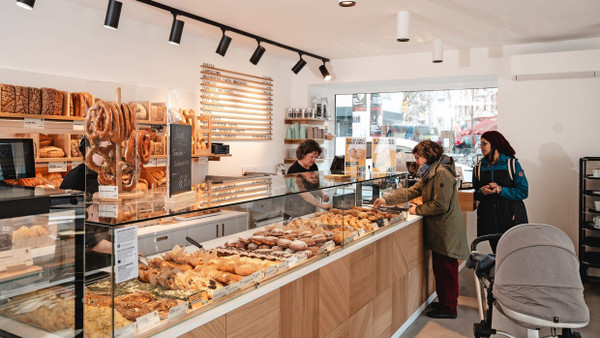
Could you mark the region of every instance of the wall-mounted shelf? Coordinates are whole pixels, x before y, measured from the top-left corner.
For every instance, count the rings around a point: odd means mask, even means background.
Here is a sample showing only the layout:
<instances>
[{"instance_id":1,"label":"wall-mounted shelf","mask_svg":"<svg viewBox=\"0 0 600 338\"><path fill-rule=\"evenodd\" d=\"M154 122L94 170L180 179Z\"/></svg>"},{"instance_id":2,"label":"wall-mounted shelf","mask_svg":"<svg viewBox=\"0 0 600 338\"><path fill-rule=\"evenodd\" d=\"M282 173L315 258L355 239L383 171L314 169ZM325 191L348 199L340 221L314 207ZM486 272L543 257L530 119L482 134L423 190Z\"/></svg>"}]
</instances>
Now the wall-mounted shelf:
<instances>
[{"instance_id":1,"label":"wall-mounted shelf","mask_svg":"<svg viewBox=\"0 0 600 338\"><path fill-rule=\"evenodd\" d=\"M285 144L299 144L306 140L307 139L286 139L284 140ZM315 141L320 143L325 141L325 139L312 139Z\"/></svg>"},{"instance_id":2,"label":"wall-mounted shelf","mask_svg":"<svg viewBox=\"0 0 600 338\"><path fill-rule=\"evenodd\" d=\"M284 121L285 124L292 124L296 123L305 124L323 124L329 120L314 118L286 118Z\"/></svg>"}]
</instances>

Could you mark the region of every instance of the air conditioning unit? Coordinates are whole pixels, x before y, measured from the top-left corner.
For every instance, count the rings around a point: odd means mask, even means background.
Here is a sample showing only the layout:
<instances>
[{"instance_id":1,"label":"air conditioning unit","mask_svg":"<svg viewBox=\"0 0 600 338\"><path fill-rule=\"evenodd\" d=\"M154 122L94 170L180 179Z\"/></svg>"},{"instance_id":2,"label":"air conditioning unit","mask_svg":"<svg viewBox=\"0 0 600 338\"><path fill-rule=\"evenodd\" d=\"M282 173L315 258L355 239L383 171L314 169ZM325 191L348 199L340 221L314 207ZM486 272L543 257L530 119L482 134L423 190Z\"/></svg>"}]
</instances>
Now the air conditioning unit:
<instances>
[{"instance_id":1,"label":"air conditioning unit","mask_svg":"<svg viewBox=\"0 0 600 338\"><path fill-rule=\"evenodd\" d=\"M511 56L511 75L514 80L532 80L549 79L572 78L600 77L600 50L586 50L584 51L576 51L517 55Z\"/></svg>"}]
</instances>

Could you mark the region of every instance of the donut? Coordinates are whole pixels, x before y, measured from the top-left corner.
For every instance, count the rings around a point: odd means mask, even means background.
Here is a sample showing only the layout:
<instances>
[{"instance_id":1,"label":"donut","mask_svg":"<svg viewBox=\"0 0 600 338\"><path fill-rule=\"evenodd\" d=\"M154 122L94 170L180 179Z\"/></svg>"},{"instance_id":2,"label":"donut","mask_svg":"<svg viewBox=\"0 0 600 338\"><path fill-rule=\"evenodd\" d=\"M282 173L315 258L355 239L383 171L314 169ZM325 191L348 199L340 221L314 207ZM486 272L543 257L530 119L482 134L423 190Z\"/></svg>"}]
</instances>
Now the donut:
<instances>
[{"instance_id":1,"label":"donut","mask_svg":"<svg viewBox=\"0 0 600 338\"><path fill-rule=\"evenodd\" d=\"M254 243L251 243L247 245L247 249L250 250L256 250L260 247L258 245Z\"/></svg>"},{"instance_id":2,"label":"donut","mask_svg":"<svg viewBox=\"0 0 600 338\"><path fill-rule=\"evenodd\" d=\"M274 236L266 236L263 241L263 244L267 245L272 246L277 244L278 238Z\"/></svg>"},{"instance_id":3,"label":"donut","mask_svg":"<svg viewBox=\"0 0 600 338\"><path fill-rule=\"evenodd\" d=\"M286 231L280 228L275 228L271 230L270 233L271 236L278 236L276 237L282 236L285 232Z\"/></svg>"},{"instance_id":4,"label":"donut","mask_svg":"<svg viewBox=\"0 0 600 338\"><path fill-rule=\"evenodd\" d=\"M326 241L327 239L327 237L323 234L317 234L315 235L314 235L310 238L312 239L316 242L314 243L322 243Z\"/></svg>"},{"instance_id":5,"label":"donut","mask_svg":"<svg viewBox=\"0 0 600 338\"><path fill-rule=\"evenodd\" d=\"M305 243L309 246L315 245L316 243L316 241L314 239L310 238L302 238L299 240Z\"/></svg>"},{"instance_id":6,"label":"donut","mask_svg":"<svg viewBox=\"0 0 600 338\"><path fill-rule=\"evenodd\" d=\"M261 235L257 235L250 238L251 241L256 244L259 245L263 244L265 238L266 237Z\"/></svg>"},{"instance_id":7,"label":"donut","mask_svg":"<svg viewBox=\"0 0 600 338\"><path fill-rule=\"evenodd\" d=\"M284 248L290 247L289 246L292 241L293 240L283 238L279 238L277 241L277 245Z\"/></svg>"},{"instance_id":8,"label":"donut","mask_svg":"<svg viewBox=\"0 0 600 338\"><path fill-rule=\"evenodd\" d=\"M301 238L310 237L314 234L313 233L312 231L304 231L300 233L299 233L298 237Z\"/></svg>"},{"instance_id":9,"label":"donut","mask_svg":"<svg viewBox=\"0 0 600 338\"><path fill-rule=\"evenodd\" d=\"M250 239L245 237L240 237L239 236L238 241L244 244L248 244L250 243Z\"/></svg>"},{"instance_id":10,"label":"donut","mask_svg":"<svg viewBox=\"0 0 600 338\"><path fill-rule=\"evenodd\" d=\"M307 249L308 247L307 243L303 241L298 240L294 240L289 244L289 248L296 251L302 251Z\"/></svg>"}]
</instances>

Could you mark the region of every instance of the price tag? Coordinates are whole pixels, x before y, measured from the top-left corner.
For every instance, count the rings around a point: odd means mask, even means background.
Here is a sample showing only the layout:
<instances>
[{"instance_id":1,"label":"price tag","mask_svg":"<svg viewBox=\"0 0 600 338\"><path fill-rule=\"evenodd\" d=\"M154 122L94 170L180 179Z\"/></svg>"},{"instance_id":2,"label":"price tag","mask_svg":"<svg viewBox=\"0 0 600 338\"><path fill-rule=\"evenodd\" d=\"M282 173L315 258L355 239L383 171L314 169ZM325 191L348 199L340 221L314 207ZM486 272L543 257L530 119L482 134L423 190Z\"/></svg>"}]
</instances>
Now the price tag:
<instances>
[{"instance_id":1,"label":"price tag","mask_svg":"<svg viewBox=\"0 0 600 338\"><path fill-rule=\"evenodd\" d=\"M327 251L332 251L335 246L335 242L331 240L324 243L323 246L320 247L318 252L319 254L324 252Z\"/></svg>"},{"instance_id":2,"label":"price tag","mask_svg":"<svg viewBox=\"0 0 600 338\"><path fill-rule=\"evenodd\" d=\"M223 288L221 288L213 292L213 298L211 299L215 300L224 296L227 295L227 288L225 287Z\"/></svg>"},{"instance_id":3,"label":"price tag","mask_svg":"<svg viewBox=\"0 0 600 338\"><path fill-rule=\"evenodd\" d=\"M11 268L30 266L33 265L32 254L30 248L22 248L18 249L10 250L0 252L0 271L11 270Z\"/></svg>"},{"instance_id":4,"label":"price tag","mask_svg":"<svg viewBox=\"0 0 600 338\"><path fill-rule=\"evenodd\" d=\"M343 244L346 244L353 241L355 239L356 235L356 233L353 233L351 234L343 240Z\"/></svg>"},{"instance_id":5,"label":"price tag","mask_svg":"<svg viewBox=\"0 0 600 338\"><path fill-rule=\"evenodd\" d=\"M117 199L118 197L118 190L117 186L103 186L101 185L97 188L99 188L99 197L102 199Z\"/></svg>"},{"instance_id":6,"label":"price tag","mask_svg":"<svg viewBox=\"0 0 600 338\"><path fill-rule=\"evenodd\" d=\"M52 173L53 172L66 172L67 170L67 162L49 162L48 165L48 172Z\"/></svg>"},{"instance_id":7,"label":"price tag","mask_svg":"<svg viewBox=\"0 0 600 338\"><path fill-rule=\"evenodd\" d=\"M293 267L298 264L298 257L296 255L292 255L287 261L288 265L289 268Z\"/></svg>"},{"instance_id":8,"label":"price tag","mask_svg":"<svg viewBox=\"0 0 600 338\"><path fill-rule=\"evenodd\" d=\"M149 160L148 164L144 165L146 166L149 167L155 167L157 163L157 159L155 158Z\"/></svg>"},{"instance_id":9,"label":"price tag","mask_svg":"<svg viewBox=\"0 0 600 338\"><path fill-rule=\"evenodd\" d=\"M72 162L71 163L71 167L74 168L78 166L84 162L78 161L74 161Z\"/></svg>"},{"instance_id":10,"label":"price tag","mask_svg":"<svg viewBox=\"0 0 600 338\"><path fill-rule=\"evenodd\" d=\"M101 217L116 218L118 215L118 205L104 204L100 204L99 207L99 216Z\"/></svg>"},{"instance_id":11,"label":"price tag","mask_svg":"<svg viewBox=\"0 0 600 338\"><path fill-rule=\"evenodd\" d=\"M303 252L296 252L295 255L297 257L298 261L298 263L300 263L306 260L307 258L306 252L302 251Z\"/></svg>"},{"instance_id":12,"label":"price tag","mask_svg":"<svg viewBox=\"0 0 600 338\"><path fill-rule=\"evenodd\" d=\"M276 274L277 270L277 265L272 265L265 269L264 272L264 277L266 278L271 276L275 274Z\"/></svg>"},{"instance_id":13,"label":"price tag","mask_svg":"<svg viewBox=\"0 0 600 338\"><path fill-rule=\"evenodd\" d=\"M366 233L364 229L363 228L359 228L358 230L358 234L360 238L361 237L365 235Z\"/></svg>"},{"instance_id":14,"label":"price tag","mask_svg":"<svg viewBox=\"0 0 600 338\"><path fill-rule=\"evenodd\" d=\"M168 319L170 320L174 318L178 317L186 313L189 303L187 302L185 302L169 309Z\"/></svg>"},{"instance_id":15,"label":"price tag","mask_svg":"<svg viewBox=\"0 0 600 338\"><path fill-rule=\"evenodd\" d=\"M231 294L236 292L240 290L241 287L240 282L239 282L232 284L228 286L227 287L227 294Z\"/></svg>"},{"instance_id":16,"label":"price tag","mask_svg":"<svg viewBox=\"0 0 600 338\"><path fill-rule=\"evenodd\" d=\"M240 288L243 289L251 285L255 282L255 278L253 274L252 275L244 277L240 282Z\"/></svg>"},{"instance_id":17,"label":"price tag","mask_svg":"<svg viewBox=\"0 0 600 338\"><path fill-rule=\"evenodd\" d=\"M206 291L201 291L189 297L188 300L189 304L192 305L197 304L199 301L203 306L208 300L208 296Z\"/></svg>"},{"instance_id":18,"label":"price tag","mask_svg":"<svg viewBox=\"0 0 600 338\"><path fill-rule=\"evenodd\" d=\"M374 222L370 225L372 225L374 231L379 230L379 225L375 222Z\"/></svg>"},{"instance_id":19,"label":"price tag","mask_svg":"<svg viewBox=\"0 0 600 338\"><path fill-rule=\"evenodd\" d=\"M133 323L128 325L117 329L115 331L114 337L117 338L126 338L133 337L135 334L136 328L136 324L135 322Z\"/></svg>"},{"instance_id":20,"label":"price tag","mask_svg":"<svg viewBox=\"0 0 600 338\"><path fill-rule=\"evenodd\" d=\"M125 228L118 228L113 231L114 243L113 247L114 253L114 278L116 284L138 277L138 255L137 226L133 225Z\"/></svg>"},{"instance_id":21,"label":"price tag","mask_svg":"<svg viewBox=\"0 0 600 338\"><path fill-rule=\"evenodd\" d=\"M156 166L161 167L166 166L167 164L167 159L165 158L158 158L160 159L156 159Z\"/></svg>"},{"instance_id":22,"label":"price tag","mask_svg":"<svg viewBox=\"0 0 600 338\"><path fill-rule=\"evenodd\" d=\"M24 118L24 128L31 129L44 129L44 119L28 118Z\"/></svg>"},{"instance_id":23,"label":"price tag","mask_svg":"<svg viewBox=\"0 0 600 338\"><path fill-rule=\"evenodd\" d=\"M254 280L256 281L260 281L260 280L264 279L265 275L265 271L263 270L259 270L252 274L251 276L254 276Z\"/></svg>"},{"instance_id":24,"label":"price tag","mask_svg":"<svg viewBox=\"0 0 600 338\"><path fill-rule=\"evenodd\" d=\"M139 317L136 320L137 326L140 332L142 332L151 328L159 324L160 322L160 318L157 311L155 309L155 311Z\"/></svg>"},{"instance_id":25,"label":"price tag","mask_svg":"<svg viewBox=\"0 0 600 338\"><path fill-rule=\"evenodd\" d=\"M279 272L281 272L289 268L289 265L287 260L285 261L284 261L278 264L277 268Z\"/></svg>"},{"instance_id":26,"label":"price tag","mask_svg":"<svg viewBox=\"0 0 600 338\"><path fill-rule=\"evenodd\" d=\"M84 125L83 121L74 121L73 124L73 130L78 131L83 131L84 129Z\"/></svg>"}]
</instances>

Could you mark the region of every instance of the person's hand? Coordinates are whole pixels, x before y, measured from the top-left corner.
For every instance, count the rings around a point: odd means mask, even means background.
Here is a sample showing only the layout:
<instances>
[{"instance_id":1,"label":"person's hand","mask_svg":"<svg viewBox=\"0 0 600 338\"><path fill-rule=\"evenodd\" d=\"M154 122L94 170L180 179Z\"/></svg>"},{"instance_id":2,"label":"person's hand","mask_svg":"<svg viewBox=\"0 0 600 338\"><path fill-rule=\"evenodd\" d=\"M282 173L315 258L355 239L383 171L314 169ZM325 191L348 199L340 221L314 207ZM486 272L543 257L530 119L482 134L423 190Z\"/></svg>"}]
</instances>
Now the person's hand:
<instances>
[{"instance_id":1,"label":"person's hand","mask_svg":"<svg viewBox=\"0 0 600 338\"><path fill-rule=\"evenodd\" d=\"M328 195L323 193L322 198L324 202L328 202L329 201L329 197Z\"/></svg>"},{"instance_id":2,"label":"person's hand","mask_svg":"<svg viewBox=\"0 0 600 338\"><path fill-rule=\"evenodd\" d=\"M332 205L330 204L321 204L321 208L327 210L328 210L332 208Z\"/></svg>"},{"instance_id":3,"label":"person's hand","mask_svg":"<svg viewBox=\"0 0 600 338\"><path fill-rule=\"evenodd\" d=\"M413 203L410 203L410 206L408 210L409 214L416 215L416 210L417 204Z\"/></svg>"},{"instance_id":4,"label":"person's hand","mask_svg":"<svg viewBox=\"0 0 600 338\"><path fill-rule=\"evenodd\" d=\"M379 208L381 206L386 204L386 203L385 199L381 198L377 198L373 203L373 207L375 208Z\"/></svg>"},{"instance_id":5,"label":"person's hand","mask_svg":"<svg viewBox=\"0 0 600 338\"><path fill-rule=\"evenodd\" d=\"M490 185L486 185L486 186L481 187L481 192L485 195L489 195L495 193L495 192L494 188L491 188Z\"/></svg>"},{"instance_id":6,"label":"person's hand","mask_svg":"<svg viewBox=\"0 0 600 338\"><path fill-rule=\"evenodd\" d=\"M488 185L492 192L493 193L499 194L500 193L502 188L497 183L493 182L492 182L488 184Z\"/></svg>"}]
</instances>

